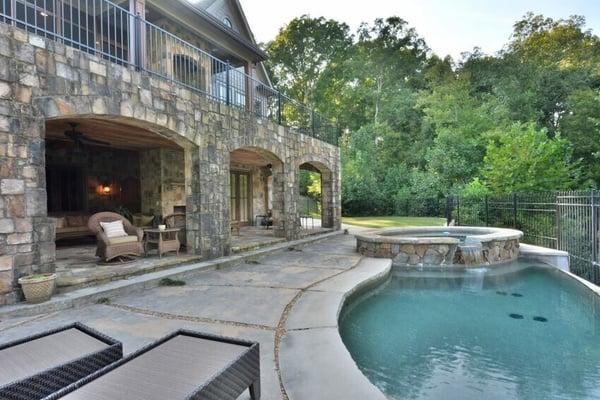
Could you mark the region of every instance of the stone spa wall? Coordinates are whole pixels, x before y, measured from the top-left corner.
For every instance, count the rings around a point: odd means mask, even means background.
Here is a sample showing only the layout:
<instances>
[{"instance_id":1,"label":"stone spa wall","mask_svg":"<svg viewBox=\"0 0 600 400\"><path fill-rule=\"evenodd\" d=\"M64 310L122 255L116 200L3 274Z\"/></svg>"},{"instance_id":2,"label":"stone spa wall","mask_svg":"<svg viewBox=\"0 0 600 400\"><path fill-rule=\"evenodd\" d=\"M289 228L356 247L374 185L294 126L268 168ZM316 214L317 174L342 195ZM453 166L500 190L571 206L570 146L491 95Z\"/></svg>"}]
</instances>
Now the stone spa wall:
<instances>
[{"instance_id":1,"label":"stone spa wall","mask_svg":"<svg viewBox=\"0 0 600 400\"><path fill-rule=\"evenodd\" d=\"M519 257L519 240L522 235L520 231L505 229L458 227L403 229L397 228L367 232L356 236L357 244L357 250L360 254L370 257L392 259L395 266L414 266L431 265L435 266L468 265L475 266L499 264L513 261ZM451 235L468 236L467 243L462 244L459 239ZM473 251L476 257L477 262L473 263ZM441 236L447 232L451 234L446 236Z\"/></svg>"}]
</instances>

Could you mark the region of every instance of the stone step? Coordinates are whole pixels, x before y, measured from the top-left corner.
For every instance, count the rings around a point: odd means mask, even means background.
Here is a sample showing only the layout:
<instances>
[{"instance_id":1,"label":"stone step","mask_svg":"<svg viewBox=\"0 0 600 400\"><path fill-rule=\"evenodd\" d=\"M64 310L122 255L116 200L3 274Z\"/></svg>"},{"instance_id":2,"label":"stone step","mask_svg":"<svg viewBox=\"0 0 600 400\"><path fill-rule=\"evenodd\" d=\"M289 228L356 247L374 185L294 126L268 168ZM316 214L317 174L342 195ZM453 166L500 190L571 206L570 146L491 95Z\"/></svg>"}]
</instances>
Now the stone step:
<instances>
[{"instance_id":1,"label":"stone step","mask_svg":"<svg viewBox=\"0 0 600 400\"><path fill-rule=\"evenodd\" d=\"M129 294L158 286L160 281L165 278L184 280L188 279L201 272L231 267L258 256L262 256L291 247L301 246L342 234L342 231L335 231L326 234L311 236L302 239L280 243L270 246L226 257L173 267L168 269L114 281L108 283L76 290L56 295L47 302L39 304L30 304L22 303L14 305L0 307L0 321L9 318L24 317L59 311L97 302L101 299L115 297L121 295Z\"/></svg>"}]
</instances>

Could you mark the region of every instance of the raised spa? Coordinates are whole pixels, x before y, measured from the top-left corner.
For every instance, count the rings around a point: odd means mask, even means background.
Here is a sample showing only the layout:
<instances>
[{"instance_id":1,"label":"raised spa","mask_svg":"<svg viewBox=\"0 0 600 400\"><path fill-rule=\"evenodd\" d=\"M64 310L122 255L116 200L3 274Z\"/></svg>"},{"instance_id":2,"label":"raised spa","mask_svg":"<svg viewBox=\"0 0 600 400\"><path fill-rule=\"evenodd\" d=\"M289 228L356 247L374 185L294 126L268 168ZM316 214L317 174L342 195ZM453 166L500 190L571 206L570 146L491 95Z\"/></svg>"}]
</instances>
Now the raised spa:
<instances>
[{"instance_id":1,"label":"raised spa","mask_svg":"<svg viewBox=\"0 0 600 400\"><path fill-rule=\"evenodd\" d=\"M513 261L519 257L519 241L523 233L517 230L498 228L468 227L421 227L419 228L394 228L370 231L356 235L357 245L357 250L360 254L371 257L384 258L392 258L394 266L448 266L452 265L467 266L493 265Z\"/></svg>"}]
</instances>

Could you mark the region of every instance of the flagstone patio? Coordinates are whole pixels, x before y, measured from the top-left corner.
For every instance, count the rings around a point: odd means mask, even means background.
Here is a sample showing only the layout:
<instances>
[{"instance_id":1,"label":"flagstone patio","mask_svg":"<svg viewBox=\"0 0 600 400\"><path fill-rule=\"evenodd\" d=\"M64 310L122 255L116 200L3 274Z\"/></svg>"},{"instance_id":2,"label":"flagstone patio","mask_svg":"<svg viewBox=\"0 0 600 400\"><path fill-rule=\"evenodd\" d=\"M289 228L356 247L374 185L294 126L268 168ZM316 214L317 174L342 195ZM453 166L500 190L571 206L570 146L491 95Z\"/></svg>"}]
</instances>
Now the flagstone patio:
<instances>
[{"instance_id":1,"label":"flagstone patio","mask_svg":"<svg viewBox=\"0 0 600 400\"><path fill-rule=\"evenodd\" d=\"M336 321L332 321L343 297L338 288L353 287L357 283L348 283L366 279L372 275L385 273L385 268L377 266L371 271L369 265L360 265L362 257L355 252L354 236L338 235L302 246L293 246L268 254L249 259L238 265L222 270L203 271L186 280L185 287L158 287L112 298L109 304L94 304L33 317L11 318L0 321L0 343L78 320L123 342L126 354L176 329L183 328L259 341L261 348L261 367L263 399L303 398L303 396L289 396L286 390L286 381L293 392L300 393L305 389L314 390L304 384L298 386L295 377L301 377L305 367L295 368L293 360L299 359L298 366L302 366L302 355L291 355L301 349L291 346L285 361L291 374L282 373L279 363L279 352L282 338L291 330L319 325L319 312L327 309L330 321L325 323L337 333ZM352 367L350 371L355 373L352 361L343 346L335 345ZM297 303L299 312L293 314L288 328L287 319ZM325 306L313 302L319 297ZM327 341L332 341L332 336L327 334ZM346 371L341 365L339 371ZM250 397L246 393L242 399ZM320 293L326 293L321 299Z\"/></svg>"}]
</instances>

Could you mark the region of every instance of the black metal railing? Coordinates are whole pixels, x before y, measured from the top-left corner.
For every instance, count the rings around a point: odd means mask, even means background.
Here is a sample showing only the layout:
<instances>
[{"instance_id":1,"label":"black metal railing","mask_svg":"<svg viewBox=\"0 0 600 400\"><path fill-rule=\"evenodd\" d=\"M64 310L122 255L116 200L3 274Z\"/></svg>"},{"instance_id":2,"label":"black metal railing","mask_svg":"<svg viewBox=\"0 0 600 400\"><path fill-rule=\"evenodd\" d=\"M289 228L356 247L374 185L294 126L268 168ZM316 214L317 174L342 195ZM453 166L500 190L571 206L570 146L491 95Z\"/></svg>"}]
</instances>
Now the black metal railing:
<instances>
[{"instance_id":1,"label":"black metal railing","mask_svg":"<svg viewBox=\"0 0 600 400\"><path fill-rule=\"evenodd\" d=\"M448 222L453 222L457 225L472 226L489 226L521 229L525 235L522 242L566 251L570 254L571 271L593 283L600 284L600 191L596 190L581 191L522 193L515 193L503 195L437 198L408 198L398 199L397 214L413 216L434 216L447 218Z\"/></svg>"},{"instance_id":2,"label":"black metal railing","mask_svg":"<svg viewBox=\"0 0 600 400\"><path fill-rule=\"evenodd\" d=\"M0 21L67 45L122 65L130 65L147 72L178 83L221 103L253 113L259 118L268 119L337 146L339 129L306 105L292 99L249 74L241 67L219 59L205 51L122 7L108 0L0 0Z\"/></svg>"}]
</instances>

